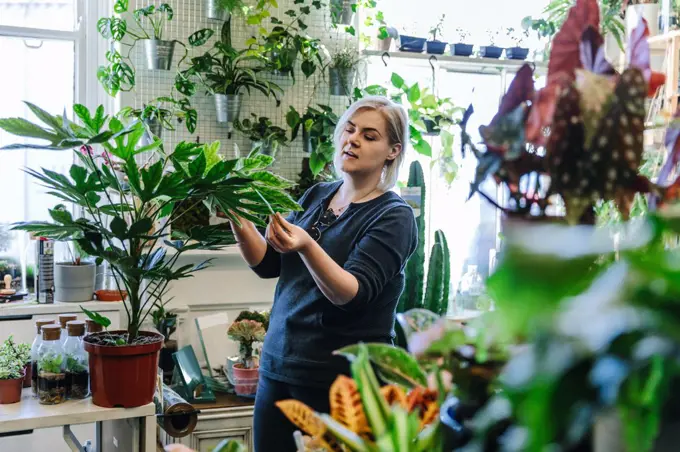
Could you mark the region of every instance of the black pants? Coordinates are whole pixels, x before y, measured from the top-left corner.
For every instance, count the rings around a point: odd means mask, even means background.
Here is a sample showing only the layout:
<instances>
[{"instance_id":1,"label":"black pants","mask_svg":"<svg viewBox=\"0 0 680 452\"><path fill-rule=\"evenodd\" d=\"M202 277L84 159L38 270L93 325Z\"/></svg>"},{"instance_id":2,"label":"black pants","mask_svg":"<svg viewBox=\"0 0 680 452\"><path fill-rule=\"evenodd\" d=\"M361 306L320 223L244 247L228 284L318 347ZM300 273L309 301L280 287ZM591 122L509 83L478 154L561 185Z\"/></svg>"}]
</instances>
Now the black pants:
<instances>
[{"instance_id":1,"label":"black pants","mask_svg":"<svg viewBox=\"0 0 680 452\"><path fill-rule=\"evenodd\" d=\"M329 413L330 409L329 396L329 388L320 388L294 385L274 380L260 374L254 410L254 452L292 452L296 451L293 434L298 428L287 419L275 404L277 401L289 399L297 400L307 405L319 413Z\"/></svg>"}]
</instances>

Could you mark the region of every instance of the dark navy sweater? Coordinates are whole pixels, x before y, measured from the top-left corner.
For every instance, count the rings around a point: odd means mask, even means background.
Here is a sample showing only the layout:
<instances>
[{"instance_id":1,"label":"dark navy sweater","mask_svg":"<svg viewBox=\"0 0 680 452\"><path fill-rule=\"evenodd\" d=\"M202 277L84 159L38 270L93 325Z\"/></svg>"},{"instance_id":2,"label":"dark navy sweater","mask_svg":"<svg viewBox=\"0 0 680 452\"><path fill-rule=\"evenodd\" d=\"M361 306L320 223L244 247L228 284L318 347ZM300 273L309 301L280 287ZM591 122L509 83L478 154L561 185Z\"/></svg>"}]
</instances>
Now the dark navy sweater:
<instances>
[{"instance_id":1,"label":"dark navy sweater","mask_svg":"<svg viewBox=\"0 0 680 452\"><path fill-rule=\"evenodd\" d=\"M367 202L349 205L345 212L328 227L323 229L319 244L330 257L358 280L359 288L356 297L345 305L336 306L323 295L298 253L280 254L269 246L263 261L252 269L262 278L279 278L260 363L260 372L267 377L291 384L328 387L340 373L348 374L349 366L345 358L333 356L332 352L342 347L360 342L391 342L394 334L395 309L404 285L404 266L417 245L417 229L412 209L395 192L387 192ZM292 213L288 220L306 230L317 221L343 182L321 183L311 188L299 201L305 211Z\"/></svg>"}]
</instances>

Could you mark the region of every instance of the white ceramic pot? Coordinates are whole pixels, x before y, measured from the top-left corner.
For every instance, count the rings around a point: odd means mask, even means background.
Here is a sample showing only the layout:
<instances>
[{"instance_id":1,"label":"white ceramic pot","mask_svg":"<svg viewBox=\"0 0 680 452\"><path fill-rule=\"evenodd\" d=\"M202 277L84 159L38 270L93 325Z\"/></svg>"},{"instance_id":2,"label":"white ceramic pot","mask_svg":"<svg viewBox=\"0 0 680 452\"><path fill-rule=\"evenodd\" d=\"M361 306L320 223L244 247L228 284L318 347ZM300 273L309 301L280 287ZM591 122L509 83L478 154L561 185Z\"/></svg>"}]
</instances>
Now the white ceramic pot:
<instances>
[{"instance_id":1,"label":"white ceramic pot","mask_svg":"<svg viewBox=\"0 0 680 452\"><path fill-rule=\"evenodd\" d=\"M95 279L96 267L94 263L84 263L81 265L73 265L66 263L56 263L54 271L54 281L55 291L54 300L58 302L81 302L92 301L95 287Z\"/></svg>"},{"instance_id":2,"label":"white ceramic pot","mask_svg":"<svg viewBox=\"0 0 680 452\"><path fill-rule=\"evenodd\" d=\"M659 32L659 3L653 4L645 4L631 5L627 7L625 16L626 26L626 36L629 36L633 29L638 25L640 17L644 18L647 22L649 29L650 36L656 36Z\"/></svg>"}]
</instances>

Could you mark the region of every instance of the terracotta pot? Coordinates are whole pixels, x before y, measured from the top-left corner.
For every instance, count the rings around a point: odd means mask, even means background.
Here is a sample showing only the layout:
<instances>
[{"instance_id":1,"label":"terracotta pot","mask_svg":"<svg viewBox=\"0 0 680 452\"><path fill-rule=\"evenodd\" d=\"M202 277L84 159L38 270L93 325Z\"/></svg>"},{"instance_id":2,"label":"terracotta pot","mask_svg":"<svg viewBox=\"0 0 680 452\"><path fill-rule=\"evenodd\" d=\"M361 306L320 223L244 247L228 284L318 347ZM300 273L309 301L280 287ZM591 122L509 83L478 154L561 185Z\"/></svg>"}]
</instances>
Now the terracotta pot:
<instances>
[{"instance_id":1,"label":"terracotta pot","mask_svg":"<svg viewBox=\"0 0 680 452\"><path fill-rule=\"evenodd\" d=\"M24 381L24 377L14 379L0 379L0 404L11 404L19 402L21 400L22 390L22 386Z\"/></svg>"},{"instance_id":2,"label":"terracotta pot","mask_svg":"<svg viewBox=\"0 0 680 452\"><path fill-rule=\"evenodd\" d=\"M24 370L25 375L24 378L23 383L23 387L26 388L31 387L32 379L32 363L29 362L29 363L25 365Z\"/></svg>"},{"instance_id":3,"label":"terracotta pot","mask_svg":"<svg viewBox=\"0 0 680 452\"><path fill-rule=\"evenodd\" d=\"M242 396L254 395L256 393L259 376L259 368L248 369L244 368L242 363L233 364L233 375L235 390L236 394Z\"/></svg>"},{"instance_id":4,"label":"terracotta pot","mask_svg":"<svg viewBox=\"0 0 680 452\"><path fill-rule=\"evenodd\" d=\"M107 334L121 334L126 332L119 330L109 332L95 333L87 336L84 340L84 348L89 354L90 381L93 403L99 406L111 408L116 407L132 408L145 405L152 402L155 390L156 376L159 358L159 351L163 343L163 335L152 332L139 332L143 336L157 337L157 341L149 344L117 346L106 346L91 343L93 338Z\"/></svg>"},{"instance_id":5,"label":"terracotta pot","mask_svg":"<svg viewBox=\"0 0 680 452\"><path fill-rule=\"evenodd\" d=\"M124 290L122 291L114 290L102 289L95 292L95 296L98 301L107 302L111 302L122 301L127 298L128 293Z\"/></svg>"}]
</instances>

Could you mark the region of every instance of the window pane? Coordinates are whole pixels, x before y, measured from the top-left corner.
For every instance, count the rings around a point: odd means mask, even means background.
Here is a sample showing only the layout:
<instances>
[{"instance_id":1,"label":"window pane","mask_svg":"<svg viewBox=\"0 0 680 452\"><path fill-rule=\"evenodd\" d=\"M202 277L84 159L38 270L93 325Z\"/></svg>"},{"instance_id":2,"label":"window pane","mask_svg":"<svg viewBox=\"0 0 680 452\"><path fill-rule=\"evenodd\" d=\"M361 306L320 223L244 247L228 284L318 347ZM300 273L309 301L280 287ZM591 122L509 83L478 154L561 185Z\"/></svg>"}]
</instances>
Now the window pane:
<instances>
[{"instance_id":1,"label":"window pane","mask_svg":"<svg viewBox=\"0 0 680 452\"><path fill-rule=\"evenodd\" d=\"M64 31L70 31L74 30L76 19L76 0L0 0L0 25L20 27L39 28Z\"/></svg>"},{"instance_id":2,"label":"window pane","mask_svg":"<svg viewBox=\"0 0 680 452\"><path fill-rule=\"evenodd\" d=\"M0 71L0 117L22 117L33 121L37 121L23 101L27 100L54 114L63 112L65 107L69 112L74 101L74 46L72 42L56 41L41 41L29 42L30 47L26 45L23 39L0 38L0 60L12 62L12 71ZM31 244L22 232L11 232L9 243L3 242L2 225L24 220L45 220L49 218L47 209L57 204L56 198L46 194L44 189L21 170L25 168L46 168L64 172L73 160L72 151L56 151L16 150L12 151L0 151L0 193L4 194L2 207L0 211L0 259L17 263L27 258L32 264L33 256ZM18 138L0 131L0 146L21 142ZM2 262L0 262L0 274L4 271Z\"/></svg>"}]
</instances>

